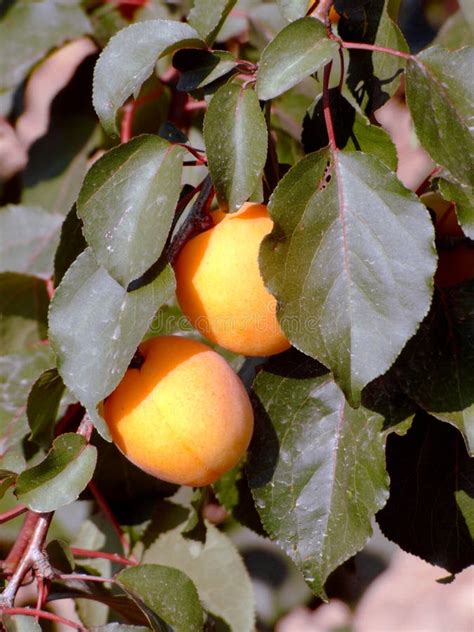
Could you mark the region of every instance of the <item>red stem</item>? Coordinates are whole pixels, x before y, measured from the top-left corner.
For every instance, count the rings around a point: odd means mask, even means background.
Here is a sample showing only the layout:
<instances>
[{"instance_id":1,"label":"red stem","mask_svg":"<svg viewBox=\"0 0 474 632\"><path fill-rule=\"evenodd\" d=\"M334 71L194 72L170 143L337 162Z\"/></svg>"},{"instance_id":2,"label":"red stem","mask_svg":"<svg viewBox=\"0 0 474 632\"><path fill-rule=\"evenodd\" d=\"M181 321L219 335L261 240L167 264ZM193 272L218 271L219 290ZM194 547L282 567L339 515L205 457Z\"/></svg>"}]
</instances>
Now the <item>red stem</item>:
<instances>
[{"instance_id":1,"label":"red stem","mask_svg":"<svg viewBox=\"0 0 474 632\"><path fill-rule=\"evenodd\" d=\"M89 488L100 508L108 519L116 534L122 546L125 553L129 553L129 543L119 523L108 505L106 500L93 481L89 482Z\"/></svg>"},{"instance_id":2,"label":"red stem","mask_svg":"<svg viewBox=\"0 0 474 632\"><path fill-rule=\"evenodd\" d=\"M76 556L88 558L94 558L105 559L128 566L133 566L137 563L117 554L115 553L110 553L79 548L75 547L70 548L72 554Z\"/></svg>"},{"instance_id":3,"label":"red stem","mask_svg":"<svg viewBox=\"0 0 474 632\"><path fill-rule=\"evenodd\" d=\"M204 100L200 101L188 101L184 106L184 110L189 112L198 110L207 109L208 103Z\"/></svg>"},{"instance_id":4,"label":"red stem","mask_svg":"<svg viewBox=\"0 0 474 632\"><path fill-rule=\"evenodd\" d=\"M163 91L163 86L160 86L159 88L135 100L130 101L122 107L123 115L121 123L120 139L122 144L128 142L132 137L133 120L136 110L142 105L160 97Z\"/></svg>"},{"instance_id":5,"label":"red stem","mask_svg":"<svg viewBox=\"0 0 474 632\"><path fill-rule=\"evenodd\" d=\"M20 505L15 508L0 514L0 524L2 524L19 516L26 512L28 509L25 505Z\"/></svg>"},{"instance_id":6,"label":"red stem","mask_svg":"<svg viewBox=\"0 0 474 632\"><path fill-rule=\"evenodd\" d=\"M332 150L336 150L337 147L330 106L329 91L329 80L332 66L332 62L331 62L325 66L323 80L323 108L325 123L329 141L329 145Z\"/></svg>"},{"instance_id":7,"label":"red stem","mask_svg":"<svg viewBox=\"0 0 474 632\"><path fill-rule=\"evenodd\" d=\"M441 168L437 166L437 168L436 166L419 186L416 190L416 195L421 196L426 190L429 186L432 178L434 177L440 172Z\"/></svg>"},{"instance_id":8,"label":"red stem","mask_svg":"<svg viewBox=\"0 0 474 632\"><path fill-rule=\"evenodd\" d=\"M81 632L87 632L87 629L80 624L50 612L31 608L15 607L6 607L1 610L3 615L22 615L35 617L50 620L65 625Z\"/></svg>"},{"instance_id":9,"label":"red stem","mask_svg":"<svg viewBox=\"0 0 474 632\"><path fill-rule=\"evenodd\" d=\"M38 522L40 515L34 512L28 512L18 537L3 564L5 570L14 570L21 559Z\"/></svg>"},{"instance_id":10,"label":"red stem","mask_svg":"<svg viewBox=\"0 0 474 632\"><path fill-rule=\"evenodd\" d=\"M206 165L207 163L207 159L206 157L201 150L197 150L185 144L178 144L185 149L192 155L197 159L198 163L202 165Z\"/></svg>"},{"instance_id":11,"label":"red stem","mask_svg":"<svg viewBox=\"0 0 474 632\"><path fill-rule=\"evenodd\" d=\"M97 576L85 574L60 574L56 576L59 580L66 581L70 580L81 581L87 581L105 583L115 583L115 578L106 578L101 576Z\"/></svg>"},{"instance_id":12,"label":"red stem","mask_svg":"<svg viewBox=\"0 0 474 632\"><path fill-rule=\"evenodd\" d=\"M398 50L380 46L373 44L350 42L339 40L340 45L344 48L349 49L354 49L367 50L377 52L385 53L405 59L409 60L415 58L410 53L406 53Z\"/></svg>"}]
</instances>

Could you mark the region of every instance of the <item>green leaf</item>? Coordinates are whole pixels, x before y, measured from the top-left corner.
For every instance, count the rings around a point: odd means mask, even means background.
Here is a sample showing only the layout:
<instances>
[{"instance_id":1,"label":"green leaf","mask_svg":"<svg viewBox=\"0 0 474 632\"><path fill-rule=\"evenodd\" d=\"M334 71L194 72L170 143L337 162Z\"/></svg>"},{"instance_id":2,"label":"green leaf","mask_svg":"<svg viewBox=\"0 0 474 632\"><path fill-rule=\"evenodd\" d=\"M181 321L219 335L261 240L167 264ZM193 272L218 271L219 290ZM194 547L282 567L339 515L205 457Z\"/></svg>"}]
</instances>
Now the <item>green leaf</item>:
<instances>
[{"instance_id":1,"label":"green leaf","mask_svg":"<svg viewBox=\"0 0 474 632\"><path fill-rule=\"evenodd\" d=\"M232 514L233 518L246 527L265 537L265 532L261 523L260 517L256 509L249 487L248 482L243 470L243 464L240 464L219 478L213 485L213 490L220 504L228 511Z\"/></svg>"},{"instance_id":2,"label":"green leaf","mask_svg":"<svg viewBox=\"0 0 474 632\"><path fill-rule=\"evenodd\" d=\"M344 148L349 151L361 151L367 154L371 154L383 162L391 171L396 171L398 161L396 147L387 132L380 127L370 124L366 118L356 113L351 135L347 143Z\"/></svg>"},{"instance_id":3,"label":"green leaf","mask_svg":"<svg viewBox=\"0 0 474 632\"><path fill-rule=\"evenodd\" d=\"M337 122L334 132L337 147L346 149L348 151L361 151L372 155L378 158L388 166L391 170L395 171L397 164L397 154L395 146L387 133L380 127L370 124L367 118L359 113L340 91L338 87L328 89L329 102L333 121ZM309 109L304 118L302 135L301 139L306 153L318 150L328 145L329 141L324 114L324 105L321 93Z\"/></svg>"},{"instance_id":4,"label":"green leaf","mask_svg":"<svg viewBox=\"0 0 474 632\"><path fill-rule=\"evenodd\" d=\"M277 0L278 7L281 13L286 20L291 22L299 18L303 18L306 14L309 8L309 4L308 0Z\"/></svg>"},{"instance_id":5,"label":"green leaf","mask_svg":"<svg viewBox=\"0 0 474 632\"><path fill-rule=\"evenodd\" d=\"M115 388L122 378L137 347L148 328L157 309L172 296L174 289L174 278L170 267L163 268L153 281L131 292L127 291L98 266L90 249L86 249L76 260L63 277L52 302L49 314L49 338L58 358L58 370L65 384L77 397L86 408L103 436L108 437L107 427L96 412L96 406Z\"/></svg>"},{"instance_id":6,"label":"green leaf","mask_svg":"<svg viewBox=\"0 0 474 632\"><path fill-rule=\"evenodd\" d=\"M444 288L442 294L436 291L430 312L421 325L416 335L410 340L397 361L394 367L405 390L419 406L431 414L454 425L463 433L469 453L474 456L474 280L456 287Z\"/></svg>"},{"instance_id":7,"label":"green leaf","mask_svg":"<svg viewBox=\"0 0 474 632\"><path fill-rule=\"evenodd\" d=\"M222 209L236 210L248 199L255 189L264 168L267 152L267 131L265 119L254 91L235 84L227 84L218 89L211 101L204 120L204 137L210 173L215 187L219 204Z\"/></svg>"},{"instance_id":8,"label":"green leaf","mask_svg":"<svg viewBox=\"0 0 474 632\"><path fill-rule=\"evenodd\" d=\"M474 549L471 531L472 525L464 505L466 516L458 503L464 494L472 500L474 493L474 460L468 456L461 437L457 430L422 413L416 416L414 424L405 436L390 435L387 444L387 467L390 478L390 497L385 507L377 516L377 520L384 534L405 550L452 573L457 573L474 563Z\"/></svg>"},{"instance_id":9,"label":"green leaf","mask_svg":"<svg viewBox=\"0 0 474 632\"><path fill-rule=\"evenodd\" d=\"M20 352L45 339L47 328L47 312L49 300L44 281L35 277L22 274L5 272L0 274L0 346L4 355Z\"/></svg>"},{"instance_id":10,"label":"green leaf","mask_svg":"<svg viewBox=\"0 0 474 632\"><path fill-rule=\"evenodd\" d=\"M173 58L173 66L181 72L177 86L179 90L190 92L203 87L223 77L235 69L237 65L237 61L234 56L227 52L218 50L213 52L197 49L183 49L175 54Z\"/></svg>"},{"instance_id":11,"label":"green leaf","mask_svg":"<svg viewBox=\"0 0 474 632\"><path fill-rule=\"evenodd\" d=\"M46 547L46 551L49 561L53 568L63 573L73 573L75 566L75 562L68 543L60 539L56 539L49 541Z\"/></svg>"},{"instance_id":12,"label":"green leaf","mask_svg":"<svg viewBox=\"0 0 474 632\"><path fill-rule=\"evenodd\" d=\"M85 438L80 435L72 433L66 433L56 438L51 449L43 461L37 465L22 472L18 478L15 492L18 499L29 507L32 511L43 512L54 511L60 507L70 504L75 501L91 479L94 471L97 457L97 451L95 447L87 444Z\"/></svg>"},{"instance_id":13,"label":"green leaf","mask_svg":"<svg viewBox=\"0 0 474 632\"><path fill-rule=\"evenodd\" d=\"M28 398L27 407L27 415L31 433L30 440L45 448L49 447L53 438L54 431L54 427L61 399L63 395L65 388L61 378L58 373L56 368L52 368L42 373L33 386Z\"/></svg>"},{"instance_id":14,"label":"green leaf","mask_svg":"<svg viewBox=\"0 0 474 632\"><path fill-rule=\"evenodd\" d=\"M450 50L457 49L471 44L474 40L474 22L471 26L463 11L460 9L448 17L448 18L442 25L433 43L433 44L438 45Z\"/></svg>"},{"instance_id":15,"label":"green leaf","mask_svg":"<svg viewBox=\"0 0 474 632\"><path fill-rule=\"evenodd\" d=\"M256 89L259 98L265 100L275 98L321 68L329 62L337 52L338 46L336 42L328 39L324 25L316 18L306 17L298 20L288 25L267 45L262 54L257 75Z\"/></svg>"},{"instance_id":16,"label":"green leaf","mask_svg":"<svg viewBox=\"0 0 474 632\"><path fill-rule=\"evenodd\" d=\"M55 254L54 265L54 276L55 288L59 285L65 273L78 256L87 248L87 243L83 235L82 228L82 221L77 217L76 206L74 205L66 216L62 225L59 244Z\"/></svg>"},{"instance_id":17,"label":"green leaf","mask_svg":"<svg viewBox=\"0 0 474 632\"><path fill-rule=\"evenodd\" d=\"M207 529L203 514L203 511L206 505L209 496L208 489L205 487L195 489L190 502L190 514L182 533L185 538L205 543L207 531Z\"/></svg>"},{"instance_id":18,"label":"green leaf","mask_svg":"<svg viewBox=\"0 0 474 632\"><path fill-rule=\"evenodd\" d=\"M22 439L30 433L26 415L27 398L32 385L41 373L55 364L53 354L49 346L41 345L32 350L18 354L0 357L0 470L8 470L18 472L24 468L24 458L15 452L21 444Z\"/></svg>"},{"instance_id":19,"label":"green leaf","mask_svg":"<svg viewBox=\"0 0 474 632\"><path fill-rule=\"evenodd\" d=\"M454 202L456 206L456 215L465 235L474 241L474 187L456 182L453 178L452 180L440 179L438 184L440 192L445 199Z\"/></svg>"},{"instance_id":20,"label":"green leaf","mask_svg":"<svg viewBox=\"0 0 474 632\"><path fill-rule=\"evenodd\" d=\"M51 49L60 45L69 39L73 39L90 32L90 24L78 1L50 0L17 0L5 11L0 20L0 100L5 101L2 97L12 93L23 80L34 65ZM11 104L11 99L6 99L3 114L7 114Z\"/></svg>"},{"instance_id":21,"label":"green leaf","mask_svg":"<svg viewBox=\"0 0 474 632\"><path fill-rule=\"evenodd\" d=\"M53 258L59 239L59 231L64 218L60 215L47 212L40 208L10 205L0 209L0 233L2 237L0 245L0 272L15 272L29 274L43 278L49 278L53 270Z\"/></svg>"},{"instance_id":22,"label":"green leaf","mask_svg":"<svg viewBox=\"0 0 474 632\"><path fill-rule=\"evenodd\" d=\"M207 44L211 45L217 36L222 26L228 15L236 3L236 0L194 0L194 4L188 16L189 23L199 34Z\"/></svg>"},{"instance_id":23,"label":"green leaf","mask_svg":"<svg viewBox=\"0 0 474 632\"><path fill-rule=\"evenodd\" d=\"M41 627L38 621L34 617L25 615L17 615L7 616L7 615L2 617L2 621L5 626L6 632L41 632Z\"/></svg>"},{"instance_id":24,"label":"green leaf","mask_svg":"<svg viewBox=\"0 0 474 632\"><path fill-rule=\"evenodd\" d=\"M399 86L401 77L406 65L406 60L400 57L379 52L355 49L349 51L349 62L346 79L347 86L358 105L369 115L379 108L395 93ZM338 26L339 35L344 40L354 42L361 42L409 53L408 46L400 30L390 17L385 7L385 0L369 0L354 7L348 7L346 12L350 14L348 19L342 18Z\"/></svg>"},{"instance_id":25,"label":"green leaf","mask_svg":"<svg viewBox=\"0 0 474 632\"><path fill-rule=\"evenodd\" d=\"M290 170L280 182L271 199L269 209L275 223L273 231L263 242L260 253L261 271L267 286L279 301L279 322L294 346L332 369L336 380L352 404L359 405L361 388L390 367L427 312L430 304L436 263L433 240L433 227L428 212L412 192L408 191L388 168L376 158L359 152L321 151L307 157Z\"/></svg>"},{"instance_id":26,"label":"green leaf","mask_svg":"<svg viewBox=\"0 0 474 632\"><path fill-rule=\"evenodd\" d=\"M50 589L49 596L50 601L57 599L74 599L78 610L81 616L89 617L99 613L99 609L95 607L103 604L120 615L119 616L129 622L145 626L148 622L146 617L134 601L126 595L114 593L97 582L73 581L63 580L59 583L53 582ZM101 630L102 626L92 626L86 622L86 630ZM113 627L106 627L105 629L115 630ZM136 632L137 628L132 628L132 632ZM139 627L138 632L144 629ZM145 630L151 630L147 626ZM116 628L120 632L121 628ZM87 607L88 602L91 606ZM103 616L102 612L99 616Z\"/></svg>"},{"instance_id":27,"label":"green leaf","mask_svg":"<svg viewBox=\"0 0 474 632\"><path fill-rule=\"evenodd\" d=\"M455 491L456 502L462 514L471 537L474 541L474 499L463 490Z\"/></svg>"},{"instance_id":28,"label":"green leaf","mask_svg":"<svg viewBox=\"0 0 474 632\"><path fill-rule=\"evenodd\" d=\"M254 602L252 586L243 562L231 541L222 533L212 525L208 524L207 538L204 545L184 539L178 529L165 533L144 553L143 562L165 564L179 569L192 579L198 591L200 599L206 610L223 619L230 625L231 629L241 632L251 632L254 628Z\"/></svg>"},{"instance_id":29,"label":"green leaf","mask_svg":"<svg viewBox=\"0 0 474 632\"><path fill-rule=\"evenodd\" d=\"M408 63L406 82L407 103L411 113L418 139L436 163L447 169L454 178L462 184L474 187L474 172L471 162L465 157L474 155L474 87L470 79L471 70L474 65L474 47L466 47L460 50L450 52L439 47L434 47L424 51Z\"/></svg>"},{"instance_id":30,"label":"green leaf","mask_svg":"<svg viewBox=\"0 0 474 632\"><path fill-rule=\"evenodd\" d=\"M325 597L324 586L329 574L363 547L372 533L371 520L387 499L388 478L385 469L382 417L363 408L355 410L347 404L342 393L324 367L303 356L290 353L266 364L254 383L254 409L256 413L256 429L251 446L247 471L252 492L265 529L293 560L316 595Z\"/></svg>"},{"instance_id":31,"label":"green leaf","mask_svg":"<svg viewBox=\"0 0 474 632\"><path fill-rule=\"evenodd\" d=\"M117 583L139 603L146 605L145 614L150 611L161 620L178 632L198 632L202 630L203 620L203 614L197 591L191 579L178 569L154 564L144 564L139 566L128 568L120 572L116 577ZM159 629L154 626L153 629Z\"/></svg>"},{"instance_id":32,"label":"green leaf","mask_svg":"<svg viewBox=\"0 0 474 632\"><path fill-rule=\"evenodd\" d=\"M157 136L143 135L109 151L93 165L87 174L77 202L77 215L83 222L84 236L91 247L98 263L105 268L110 275L125 287L133 280L141 276L159 257L167 239L181 187L183 149L170 144Z\"/></svg>"},{"instance_id":33,"label":"green leaf","mask_svg":"<svg viewBox=\"0 0 474 632\"><path fill-rule=\"evenodd\" d=\"M120 31L110 40L97 61L94 77L93 103L102 124L107 133L113 135L117 132L116 114L127 98L136 93L144 82L152 73L158 59L180 48L193 47L205 47L197 32L187 24L168 20L150 20L131 25Z\"/></svg>"}]
</instances>

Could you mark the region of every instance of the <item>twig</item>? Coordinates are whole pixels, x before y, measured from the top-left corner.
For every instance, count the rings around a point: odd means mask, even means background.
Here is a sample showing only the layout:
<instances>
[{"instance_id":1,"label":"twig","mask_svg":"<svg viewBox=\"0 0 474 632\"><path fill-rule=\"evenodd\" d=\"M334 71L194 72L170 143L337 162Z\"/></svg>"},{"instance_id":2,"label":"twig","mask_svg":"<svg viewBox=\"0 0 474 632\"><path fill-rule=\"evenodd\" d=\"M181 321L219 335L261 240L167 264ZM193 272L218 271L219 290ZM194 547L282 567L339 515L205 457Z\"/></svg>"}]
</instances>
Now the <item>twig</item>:
<instances>
[{"instance_id":1,"label":"twig","mask_svg":"<svg viewBox=\"0 0 474 632\"><path fill-rule=\"evenodd\" d=\"M36 514L38 518L32 535L18 564L10 579L9 583L0 596L0 608L8 608L13 606L16 594L23 581L28 571L32 569L42 577L50 579L54 574L45 555L43 550L44 544L53 514L53 512Z\"/></svg>"},{"instance_id":2,"label":"twig","mask_svg":"<svg viewBox=\"0 0 474 632\"><path fill-rule=\"evenodd\" d=\"M59 623L72 628L81 632L87 632L87 629L80 624L50 612L31 608L19 607L6 607L1 610L2 615L21 615L35 617L45 619Z\"/></svg>"},{"instance_id":3,"label":"twig","mask_svg":"<svg viewBox=\"0 0 474 632\"><path fill-rule=\"evenodd\" d=\"M76 433L85 437L85 438L89 443L94 427L92 421L89 415L85 413L80 423Z\"/></svg>"},{"instance_id":4,"label":"twig","mask_svg":"<svg viewBox=\"0 0 474 632\"><path fill-rule=\"evenodd\" d=\"M317 5L316 9L312 13L313 17L317 18L319 20L324 24L330 26L329 13L331 7L333 3L333 0L321 0Z\"/></svg>"},{"instance_id":5,"label":"twig","mask_svg":"<svg viewBox=\"0 0 474 632\"><path fill-rule=\"evenodd\" d=\"M429 186L431 182L432 178L439 174L440 170L442 169L438 166L437 165L423 181L416 190L416 196L420 196L426 191Z\"/></svg>"},{"instance_id":6,"label":"twig","mask_svg":"<svg viewBox=\"0 0 474 632\"><path fill-rule=\"evenodd\" d=\"M125 553L129 555L129 543L120 525L108 504L105 498L99 490L94 482L95 481L90 481L88 486L93 496L99 507L108 519L116 534L122 546ZM132 556L131 559L135 559Z\"/></svg>"},{"instance_id":7,"label":"twig","mask_svg":"<svg viewBox=\"0 0 474 632\"><path fill-rule=\"evenodd\" d=\"M97 576L85 574L57 574L56 579L64 581L87 581L105 583L115 583L115 578L106 578L101 576Z\"/></svg>"},{"instance_id":8,"label":"twig","mask_svg":"<svg viewBox=\"0 0 474 632\"><path fill-rule=\"evenodd\" d=\"M19 516L28 511L28 508L24 505L20 505L12 509L1 514L0 515L0 525Z\"/></svg>"},{"instance_id":9,"label":"twig","mask_svg":"<svg viewBox=\"0 0 474 632\"><path fill-rule=\"evenodd\" d=\"M171 242L167 252L167 258L172 264L183 246L192 236L209 228L214 224L209 214L209 210L214 194L214 189L210 175L208 175L201 184L201 189L199 195L194 204L185 223L181 227L174 238Z\"/></svg>"},{"instance_id":10,"label":"twig","mask_svg":"<svg viewBox=\"0 0 474 632\"><path fill-rule=\"evenodd\" d=\"M123 115L121 122L120 135L120 139L121 143L126 143L132 138L133 119L136 111L140 106L160 97L163 91L163 86L160 86L159 88L135 100L131 100L122 107Z\"/></svg>"},{"instance_id":11,"label":"twig","mask_svg":"<svg viewBox=\"0 0 474 632\"><path fill-rule=\"evenodd\" d=\"M342 48L351 49L369 50L369 51L385 53L405 59L409 60L415 58L412 54L401 51L395 49L384 47L378 45L372 44L353 42L347 42L342 40L338 40Z\"/></svg>"},{"instance_id":12,"label":"twig","mask_svg":"<svg viewBox=\"0 0 474 632\"><path fill-rule=\"evenodd\" d=\"M184 110L188 112L207 109L208 105L206 101L205 100L197 101L193 101L189 100L184 106Z\"/></svg>"},{"instance_id":13,"label":"twig","mask_svg":"<svg viewBox=\"0 0 474 632\"><path fill-rule=\"evenodd\" d=\"M13 572L23 555L30 539L36 527L39 518L39 514L29 511L27 514L19 535L14 544L3 564L3 568L8 571L12 571Z\"/></svg>"},{"instance_id":14,"label":"twig","mask_svg":"<svg viewBox=\"0 0 474 632\"><path fill-rule=\"evenodd\" d=\"M114 553L109 553L100 551L96 551L74 547L69 547L72 554L79 557L92 558L106 559L117 563L129 566L133 566L138 563L118 554Z\"/></svg>"},{"instance_id":15,"label":"twig","mask_svg":"<svg viewBox=\"0 0 474 632\"><path fill-rule=\"evenodd\" d=\"M332 150L338 149L337 147L330 105L329 88L329 80L332 66L332 62L331 62L325 66L323 80L323 108L325 123L329 141L329 145Z\"/></svg>"},{"instance_id":16,"label":"twig","mask_svg":"<svg viewBox=\"0 0 474 632\"><path fill-rule=\"evenodd\" d=\"M200 150L192 147L188 145L180 143L177 144L187 150L190 154L194 156L201 165L206 165L207 163L207 158L206 158L204 150Z\"/></svg>"}]
</instances>

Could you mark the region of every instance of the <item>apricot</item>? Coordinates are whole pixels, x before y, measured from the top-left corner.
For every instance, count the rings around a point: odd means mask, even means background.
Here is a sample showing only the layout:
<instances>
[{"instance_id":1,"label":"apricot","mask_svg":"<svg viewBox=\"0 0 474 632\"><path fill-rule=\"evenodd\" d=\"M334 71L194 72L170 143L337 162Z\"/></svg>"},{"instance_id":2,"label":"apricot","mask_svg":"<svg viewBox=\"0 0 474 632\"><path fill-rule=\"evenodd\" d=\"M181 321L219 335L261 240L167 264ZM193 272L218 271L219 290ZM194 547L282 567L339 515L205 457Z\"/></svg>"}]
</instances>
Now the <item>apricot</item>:
<instances>
[{"instance_id":1,"label":"apricot","mask_svg":"<svg viewBox=\"0 0 474 632\"><path fill-rule=\"evenodd\" d=\"M160 336L148 340L138 347L144 363L138 368L129 368L117 388L104 402L103 413L114 442L127 458L144 471L168 482L192 486L204 486L213 482L237 464L248 447L253 429L253 411L246 390L238 377L222 357L207 346L199 342L179 336Z\"/></svg>"},{"instance_id":2,"label":"apricot","mask_svg":"<svg viewBox=\"0 0 474 632\"><path fill-rule=\"evenodd\" d=\"M276 316L277 302L265 287L259 271L258 261L259 247L264 237L271 231L273 224L266 207L260 204L246 203L235 213L229 214L218 211L213 214L215 223L213 227L188 241L179 254L175 263L175 270L177 285L177 298L182 310L194 327L210 340L224 348L239 354L258 356L272 355L289 348L290 344L280 329Z\"/></svg>"}]
</instances>

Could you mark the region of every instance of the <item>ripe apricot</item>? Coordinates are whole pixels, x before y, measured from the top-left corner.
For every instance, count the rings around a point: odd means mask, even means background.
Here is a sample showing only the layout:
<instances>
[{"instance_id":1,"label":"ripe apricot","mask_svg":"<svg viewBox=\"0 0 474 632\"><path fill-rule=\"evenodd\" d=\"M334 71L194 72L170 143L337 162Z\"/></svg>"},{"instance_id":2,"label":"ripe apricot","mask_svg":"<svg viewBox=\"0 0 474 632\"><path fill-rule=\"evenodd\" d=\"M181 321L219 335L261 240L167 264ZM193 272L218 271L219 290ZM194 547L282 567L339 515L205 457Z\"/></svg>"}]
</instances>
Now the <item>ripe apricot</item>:
<instances>
[{"instance_id":1,"label":"ripe apricot","mask_svg":"<svg viewBox=\"0 0 474 632\"><path fill-rule=\"evenodd\" d=\"M129 368L115 391L104 401L103 412L114 442L127 458L143 470L165 481L190 486L203 486L211 483L237 464L247 448L253 431L253 412L247 393L239 378L221 356L202 343L179 336L160 336L146 341L139 348L144 363L138 368Z\"/></svg>"},{"instance_id":2,"label":"ripe apricot","mask_svg":"<svg viewBox=\"0 0 474 632\"><path fill-rule=\"evenodd\" d=\"M210 340L224 348L240 354L255 356L273 355L287 349L290 345L281 330L276 317L276 300L265 287L259 271L258 262L259 247L264 237L271 231L273 224L266 207L260 204L246 203L236 213L228 214L217 211L214 215L215 226L187 242L175 261L175 271L177 283L177 297L181 308L192 324Z\"/></svg>"}]
</instances>

